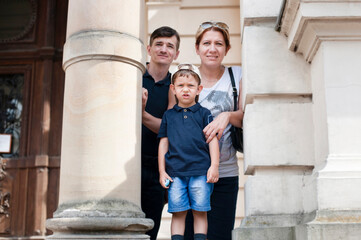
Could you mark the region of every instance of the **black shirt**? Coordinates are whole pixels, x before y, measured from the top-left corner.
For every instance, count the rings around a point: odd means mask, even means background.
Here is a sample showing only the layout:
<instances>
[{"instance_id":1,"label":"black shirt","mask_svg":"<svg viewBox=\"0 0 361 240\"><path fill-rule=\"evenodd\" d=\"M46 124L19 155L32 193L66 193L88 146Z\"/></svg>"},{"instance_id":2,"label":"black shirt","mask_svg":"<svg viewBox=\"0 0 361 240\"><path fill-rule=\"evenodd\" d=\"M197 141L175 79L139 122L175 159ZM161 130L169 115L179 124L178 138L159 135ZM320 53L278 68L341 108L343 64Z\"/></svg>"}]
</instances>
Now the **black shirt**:
<instances>
[{"instance_id":1,"label":"black shirt","mask_svg":"<svg viewBox=\"0 0 361 240\"><path fill-rule=\"evenodd\" d=\"M148 90L148 98L145 110L147 112L153 116L162 119L164 113L168 107L168 97L169 87L171 80L171 74L168 72L167 76L161 81L155 82L152 76L147 71L143 76L143 87ZM153 132L143 125L142 126L142 161L145 161L145 157L156 158L158 154L159 139L157 138L157 134ZM153 160L156 161L156 159Z\"/></svg>"}]
</instances>

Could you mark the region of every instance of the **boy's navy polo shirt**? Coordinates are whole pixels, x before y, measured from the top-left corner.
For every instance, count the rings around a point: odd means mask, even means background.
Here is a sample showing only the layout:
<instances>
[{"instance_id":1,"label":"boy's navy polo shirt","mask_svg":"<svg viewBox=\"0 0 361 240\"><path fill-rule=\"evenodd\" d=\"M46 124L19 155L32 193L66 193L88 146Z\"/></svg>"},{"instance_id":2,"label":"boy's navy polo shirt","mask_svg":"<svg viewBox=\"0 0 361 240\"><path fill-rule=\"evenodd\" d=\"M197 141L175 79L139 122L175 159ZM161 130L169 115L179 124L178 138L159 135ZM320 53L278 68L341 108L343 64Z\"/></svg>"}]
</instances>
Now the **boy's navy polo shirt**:
<instances>
[{"instance_id":1,"label":"boy's navy polo shirt","mask_svg":"<svg viewBox=\"0 0 361 240\"><path fill-rule=\"evenodd\" d=\"M169 144L168 151L165 156L166 164L166 171L171 177L192 176L206 175L211 162L210 159L209 148L204 135L203 130L213 119L210 111L202 106L198 103L188 108L182 108L177 105L165 112L162 121L158 135L159 138L168 137Z\"/></svg>"},{"instance_id":2,"label":"boy's navy polo shirt","mask_svg":"<svg viewBox=\"0 0 361 240\"><path fill-rule=\"evenodd\" d=\"M171 74L168 72L167 76L161 81L155 82L152 76L146 71L143 77L143 82L142 86L148 90L148 98L145 110L147 112L153 116L162 119L164 113L168 108L168 99L169 87L171 80ZM157 157L158 153L159 139L157 138L157 134L153 132L143 125L142 126L142 142L141 146L142 152L142 157L148 156L149 157ZM149 164L156 164L157 167L157 159L154 159L155 162Z\"/></svg>"}]
</instances>

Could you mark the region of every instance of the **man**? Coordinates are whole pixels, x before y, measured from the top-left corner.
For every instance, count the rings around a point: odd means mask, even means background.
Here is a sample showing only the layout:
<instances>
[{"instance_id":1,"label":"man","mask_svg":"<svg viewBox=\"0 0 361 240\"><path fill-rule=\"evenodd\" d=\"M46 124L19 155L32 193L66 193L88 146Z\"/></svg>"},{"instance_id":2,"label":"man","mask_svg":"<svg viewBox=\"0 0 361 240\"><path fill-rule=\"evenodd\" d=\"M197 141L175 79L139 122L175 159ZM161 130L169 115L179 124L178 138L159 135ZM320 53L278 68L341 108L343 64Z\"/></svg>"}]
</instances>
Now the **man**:
<instances>
[{"instance_id":1,"label":"man","mask_svg":"<svg viewBox=\"0 0 361 240\"><path fill-rule=\"evenodd\" d=\"M171 75L169 72L169 68L172 62L177 59L179 52L180 36L174 29L165 26L157 29L151 35L149 44L147 47L147 51L150 57L150 61L147 65L147 70L143 77L142 115L142 172L141 195L141 205L142 209L145 213L147 218L151 218L154 222L154 228L146 233L151 236L151 240L156 240L160 224L163 207L165 203L165 189L159 184L158 157L158 150L159 140L157 136L160 126L163 113L168 109L173 107L175 103L175 99L169 90Z\"/></svg>"}]
</instances>

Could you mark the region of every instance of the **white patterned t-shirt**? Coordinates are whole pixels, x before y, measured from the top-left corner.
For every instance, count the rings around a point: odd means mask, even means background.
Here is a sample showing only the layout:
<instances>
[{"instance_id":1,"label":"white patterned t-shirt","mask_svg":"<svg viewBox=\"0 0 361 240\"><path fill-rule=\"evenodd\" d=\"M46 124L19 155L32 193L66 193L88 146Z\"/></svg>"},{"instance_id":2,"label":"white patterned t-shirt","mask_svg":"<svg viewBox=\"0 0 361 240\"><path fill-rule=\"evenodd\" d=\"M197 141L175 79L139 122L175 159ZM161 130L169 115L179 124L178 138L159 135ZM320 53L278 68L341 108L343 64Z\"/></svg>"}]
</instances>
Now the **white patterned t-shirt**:
<instances>
[{"instance_id":1,"label":"white patterned t-shirt","mask_svg":"<svg viewBox=\"0 0 361 240\"><path fill-rule=\"evenodd\" d=\"M234 110L234 106L233 91L230 77L229 73L228 68L226 68L221 78L215 85L210 88L203 88L200 94L199 98L199 102L203 107L208 108L211 112L214 119L222 112L228 112ZM220 177L229 177L238 176L238 166L236 154L236 150L233 148L232 143L230 132L231 124L228 124L219 142L220 152L220 158L219 173ZM236 87L239 95L239 88L242 75L242 71L241 67L236 67L232 67Z\"/></svg>"}]
</instances>

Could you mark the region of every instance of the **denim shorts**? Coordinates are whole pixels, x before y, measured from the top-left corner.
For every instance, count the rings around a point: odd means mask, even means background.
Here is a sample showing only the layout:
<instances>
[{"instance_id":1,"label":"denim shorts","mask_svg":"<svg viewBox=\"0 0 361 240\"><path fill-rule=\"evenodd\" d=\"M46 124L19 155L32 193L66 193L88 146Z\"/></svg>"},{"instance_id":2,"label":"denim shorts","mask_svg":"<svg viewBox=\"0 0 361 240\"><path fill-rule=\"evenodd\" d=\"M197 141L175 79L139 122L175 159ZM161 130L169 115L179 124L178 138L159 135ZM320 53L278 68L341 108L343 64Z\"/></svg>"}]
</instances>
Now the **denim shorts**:
<instances>
[{"instance_id":1,"label":"denim shorts","mask_svg":"<svg viewBox=\"0 0 361 240\"><path fill-rule=\"evenodd\" d=\"M211 210L210 201L210 197L213 190L213 183L207 183L207 176L203 176L185 177L172 177L173 181L170 186L168 190L168 212L179 212L186 211L192 209L198 211L207 211Z\"/></svg>"}]
</instances>

